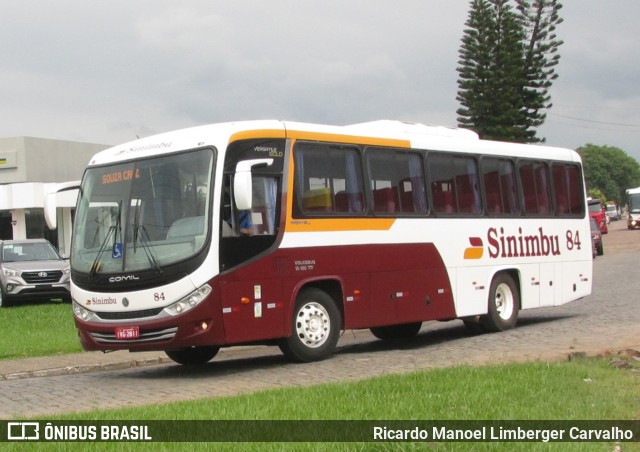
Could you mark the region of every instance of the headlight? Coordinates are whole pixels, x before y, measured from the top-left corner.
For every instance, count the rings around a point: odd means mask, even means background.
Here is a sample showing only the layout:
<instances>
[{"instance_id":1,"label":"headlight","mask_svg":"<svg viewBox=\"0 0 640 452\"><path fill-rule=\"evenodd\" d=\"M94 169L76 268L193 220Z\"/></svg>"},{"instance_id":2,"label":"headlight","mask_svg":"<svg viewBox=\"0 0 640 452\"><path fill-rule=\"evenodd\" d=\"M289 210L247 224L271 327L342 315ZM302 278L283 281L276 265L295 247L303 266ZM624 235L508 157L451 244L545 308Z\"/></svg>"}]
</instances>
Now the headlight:
<instances>
[{"instance_id":1,"label":"headlight","mask_svg":"<svg viewBox=\"0 0 640 452\"><path fill-rule=\"evenodd\" d=\"M84 321L99 321L99 318L93 312L86 309L81 305L74 300L72 304L72 308L75 316Z\"/></svg>"},{"instance_id":2,"label":"headlight","mask_svg":"<svg viewBox=\"0 0 640 452\"><path fill-rule=\"evenodd\" d=\"M21 275L21 271L12 269L10 268L3 268L3 274L6 276L19 276Z\"/></svg>"},{"instance_id":3,"label":"headlight","mask_svg":"<svg viewBox=\"0 0 640 452\"><path fill-rule=\"evenodd\" d=\"M166 307L163 311L171 315L177 315L185 313L199 304L212 292L212 288L207 283L205 285L178 301Z\"/></svg>"},{"instance_id":4,"label":"headlight","mask_svg":"<svg viewBox=\"0 0 640 452\"><path fill-rule=\"evenodd\" d=\"M83 308L78 304L74 302L73 305L73 311L76 316L84 320L88 320L89 314L87 310Z\"/></svg>"}]
</instances>

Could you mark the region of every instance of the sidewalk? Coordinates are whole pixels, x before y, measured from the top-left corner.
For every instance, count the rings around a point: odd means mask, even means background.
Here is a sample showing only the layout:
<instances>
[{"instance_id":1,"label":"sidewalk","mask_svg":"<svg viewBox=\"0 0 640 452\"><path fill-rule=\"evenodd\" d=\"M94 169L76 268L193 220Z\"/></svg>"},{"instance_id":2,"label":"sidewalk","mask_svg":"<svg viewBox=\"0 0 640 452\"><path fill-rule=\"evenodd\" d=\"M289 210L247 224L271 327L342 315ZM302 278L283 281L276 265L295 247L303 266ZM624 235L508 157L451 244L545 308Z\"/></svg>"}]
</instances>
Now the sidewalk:
<instances>
[{"instance_id":1,"label":"sidewalk","mask_svg":"<svg viewBox=\"0 0 640 452\"><path fill-rule=\"evenodd\" d=\"M0 360L0 381L34 377L55 376L98 371L123 369L148 366L172 362L163 352L151 352L131 353L127 351L117 351L112 353L92 352L85 352L70 354L8 360Z\"/></svg>"}]
</instances>

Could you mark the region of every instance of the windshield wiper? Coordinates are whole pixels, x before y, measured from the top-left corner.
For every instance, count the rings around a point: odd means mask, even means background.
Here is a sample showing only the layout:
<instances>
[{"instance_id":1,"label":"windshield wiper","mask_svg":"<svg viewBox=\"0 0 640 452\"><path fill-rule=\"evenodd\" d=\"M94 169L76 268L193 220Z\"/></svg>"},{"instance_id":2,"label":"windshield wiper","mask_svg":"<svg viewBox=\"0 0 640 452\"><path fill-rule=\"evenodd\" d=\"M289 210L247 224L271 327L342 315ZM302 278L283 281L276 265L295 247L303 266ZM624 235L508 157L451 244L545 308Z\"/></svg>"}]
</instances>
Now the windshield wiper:
<instances>
[{"instance_id":1,"label":"windshield wiper","mask_svg":"<svg viewBox=\"0 0 640 452\"><path fill-rule=\"evenodd\" d=\"M139 209L135 212L134 221L133 240L134 254L137 250L137 246L138 237L140 238L140 242L147 258L152 267L157 274L162 273L162 269L158 264L149 244L150 240L148 233L144 225L139 225Z\"/></svg>"},{"instance_id":2,"label":"windshield wiper","mask_svg":"<svg viewBox=\"0 0 640 452\"><path fill-rule=\"evenodd\" d=\"M158 273L162 273L162 269L158 264L149 244L150 240L149 236L144 225L134 225L134 252L136 252L136 245L137 237L140 236L140 242L147 258L153 269ZM141 234L138 234L138 230L142 232Z\"/></svg>"},{"instance_id":3,"label":"windshield wiper","mask_svg":"<svg viewBox=\"0 0 640 452\"><path fill-rule=\"evenodd\" d=\"M116 226L110 226L107 235L102 243L97 255L90 268L89 276L89 280L91 280L97 272L100 266L100 260L104 252L107 248L107 244L109 240L116 230Z\"/></svg>"},{"instance_id":4,"label":"windshield wiper","mask_svg":"<svg viewBox=\"0 0 640 452\"><path fill-rule=\"evenodd\" d=\"M121 218L120 214L121 210L121 206L122 200L118 204L117 216L115 225L109 227L108 232L100 247L95 259L92 264L90 268L89 277L89 281L93 278L99 269L100 267L100 260L107 248L107 244L108 244L111 237L113 234L112 253L115 248L117 241L118 234L119 232L122 239L121 224Z\"/></svg>"}]
</instances>

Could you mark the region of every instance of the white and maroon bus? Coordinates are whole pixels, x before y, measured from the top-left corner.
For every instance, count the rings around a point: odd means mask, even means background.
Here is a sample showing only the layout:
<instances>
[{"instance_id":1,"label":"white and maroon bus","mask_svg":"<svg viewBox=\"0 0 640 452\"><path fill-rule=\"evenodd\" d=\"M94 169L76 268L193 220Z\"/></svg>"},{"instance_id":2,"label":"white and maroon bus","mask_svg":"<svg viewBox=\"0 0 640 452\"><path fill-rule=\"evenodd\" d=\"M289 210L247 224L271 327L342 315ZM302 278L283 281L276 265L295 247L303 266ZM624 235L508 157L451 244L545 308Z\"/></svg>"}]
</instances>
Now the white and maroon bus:
<instances>
[{"instance_id":1,"label":"white and maroon bus","mask_svg":"<svg viewBox=\"0 0 640 452\"><path fill-rule=\"evenodd\" d=\"M640 228L640 187L635 188L631 188L626 190L628 210L628 219L627 223L628 229L635 229Z\"/></svg>"},{"instance_id":2,"label":"white and maroon bus","mask_svg":"<svg viewBox=\"0 0 640 452\"><path fill-rule=\"evenodd\" d=\"M342 127L275 121L251 121L203 126L149 137L105 150L92 157L81 184L75 217L71 261L73 310L82 345L87 350L162 350L179 364L207 363L221 347L240 344L274 344L295 361L321 360L332 352L343 329L370 329L378 339L416 336L423 321L461 319L476 332L500 331L515 327L519 310L560 305L589 295L592 283L592 251L581 160L573 150L481 140L471 131L389 121L379 121Z\"/></svg>"}]
</instances>

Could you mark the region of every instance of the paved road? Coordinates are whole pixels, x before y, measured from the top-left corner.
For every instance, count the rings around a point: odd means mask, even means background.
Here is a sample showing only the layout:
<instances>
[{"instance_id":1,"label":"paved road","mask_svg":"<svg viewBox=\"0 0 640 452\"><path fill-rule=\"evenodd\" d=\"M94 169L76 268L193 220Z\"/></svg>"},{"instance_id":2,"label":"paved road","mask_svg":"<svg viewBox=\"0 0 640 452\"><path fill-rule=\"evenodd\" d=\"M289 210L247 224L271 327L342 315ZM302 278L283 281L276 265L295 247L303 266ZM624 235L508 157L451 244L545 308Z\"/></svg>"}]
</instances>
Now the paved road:
<instances>
[{"instance_id":1,"label":"paved road","mask_svg":"<svg viewBox=\"0 0 640 452\"><path fill-rule=\"evenodd\" d=\"M622 222L612 223L610 235L605 236L605 254L594 261L594 294L586 299L558 307L522 312L518 328L503 333L475 336L469 334L460 321L425 323L419 336L410 342L386 343L375 340L367 331L346 332L341 339L336 355L323 362L304 364L290 364L282 357L277 348L261 347L246 347L225 349L209 364L198 370L191 370L166 362L157 362L152 366L72 374L0 380L0 418L19 418L91 410L95 408L115 408L171 401L226 396L288 386L305 386L335 381L356 380L380 375L455 365L494 363L513 361L562 359L573 353L585 352L591 354L627 348L640 349L640 312L638 298L640 291L640 278L636 267L640 248L640 231L627 231Z\"/></svg>"}]
</instances>

